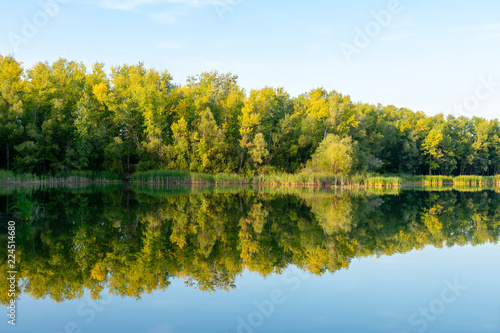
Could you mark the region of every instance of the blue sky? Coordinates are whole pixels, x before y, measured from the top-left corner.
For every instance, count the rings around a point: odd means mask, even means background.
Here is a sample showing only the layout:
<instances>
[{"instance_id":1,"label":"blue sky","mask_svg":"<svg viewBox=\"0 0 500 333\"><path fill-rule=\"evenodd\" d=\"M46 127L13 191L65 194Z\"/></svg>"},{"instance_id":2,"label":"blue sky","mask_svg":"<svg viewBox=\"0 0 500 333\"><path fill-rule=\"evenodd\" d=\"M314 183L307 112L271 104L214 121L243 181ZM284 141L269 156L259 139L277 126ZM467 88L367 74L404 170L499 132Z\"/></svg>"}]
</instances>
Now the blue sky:
<instances>
[{"instance_id":1,"label":"blue sky","mask_svg":"<svg viewBox=\"0 0 500 333\"><path fill-rule=\"evenodd\" d=\"M16 328L24 332L64 332L66 325L73 323L76 328L65 332L143 332L154 333L209 332L219 333L250 332L244 329L238 330L239 324L238 318L246 319L256 311L255 302L262 303L270 300L273 291L281 291L284 302L275 305L274 310L253 332L354 332L413 333L424 328L426 333L497 332L500 327L500 308L498 300L500 289L498 282L499 266L494 264L498 259L499 245L488 244L481 246L468 246L439 249L432 247L404 254L354 259L349 269L319 276L306 274L291 265L280 275L271 275L265 279L254 273L244 272L236 281L236 289L229 292L202 293L192 288L187 288L182 280L174 279L166 292L158 291L143 296L139 302L132 298L122 298L104 295L102 302L94 302L86 295L79 300L56 303L50 299L36 300L23 294L18 304L23 313ZM427 328L421 326L424 316L418 315L412 325L410 317L440 300L450 283L462 287L457 297L436 316L434 321L423 322ZM447 297L454 296L448 292Z\"/></svg>"},{"instance_id":2,"label":"blue sky","mask_svg":"<svg viewBox=\"0 0 500 333\"><path fill-rule=\"evenodd\" d=\"M500 114L500 2L493 0L466 1L462 0L395 0L389 1L367 0L352 1L344 0L327 1L201 0L25 0L3 2L0 8L0 54L12 54L27 67L39 61L55 61L60 57L82 62L88 66L97 61L104 62L107 66L144 62L146 66L169 71L177 83L183 83L187 76L213 70L238 74L240 83L246 90L267 86L284 87L293 97L319 86L350 95L354 101L389 104L423 111L430 115L438 113L495 118ZM49 16L43 8L49 6Z\"/></svg>"}]
</instances>

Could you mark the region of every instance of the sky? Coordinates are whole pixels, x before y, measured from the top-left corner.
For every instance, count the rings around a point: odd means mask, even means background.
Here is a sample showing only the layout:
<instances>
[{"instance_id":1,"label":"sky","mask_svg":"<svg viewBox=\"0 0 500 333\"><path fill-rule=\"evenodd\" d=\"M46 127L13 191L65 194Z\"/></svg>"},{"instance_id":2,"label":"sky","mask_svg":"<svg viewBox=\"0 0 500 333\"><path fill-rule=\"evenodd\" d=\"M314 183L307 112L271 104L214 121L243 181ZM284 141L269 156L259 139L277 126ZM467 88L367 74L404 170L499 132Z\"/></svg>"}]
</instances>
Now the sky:
<instances>
[{"instance_id":1,"label":"sky","mask_svg":"<svg viewBox=\"0 0 500 333\"><path fill-rule=\"evenodd\" d=\"M498 301L500 267L494 263L498 261L499 245L486 244L481 246L467 246L438 249L430 246L423 250L389 256L353 259L348 269L318 276L306 273L290 265L281 275L273 274L265 278L255 273L245 272L235 280L236 289L227 292L203 293L185 286L183 280L173 278L167 291L156 291L142 296L141 301L103 294L101 301L92 301L87 293L81 299L56 303L48 298L35 300L24 294L17 305L24 316L19 316L16 329L23 332L49 332L53 333L72 332L138 332L159 333L202 332L210 333L295 332L338 332L425 333L498 332L500 327L500 309ZM261 315L260 324L249 328L243 327L259 318L259 308L268 311L265 317ZM422 314L421 309L427 309L431 316L428 322ZM269 305L271 300L278 300L274 305ZM280 298L272 298L277 291ZM0 326L8 326L3 321Z\"/></svg>"},{"instance_id":2,"label":"sky","mask_svg":"<svg viewBox=\"0 0 500 333\"><path fill-rule=\"evenodd\" d=\"M297 1L231 0L39 0L4 1L0 3L0 55L11 54L27 68L40 61L52 62L60 58L82 62L89 68L94 62L104 62L107 67L142 62L147 66L161 71L168 70L177 84L183 84L188 76L208 71L230 72L239 76L239 84L248 91L265 87L283 87L293 97L319 87L350 95L353 101L404 107L431 115L440 113L471 117L500 118L500 4L499 0L386 0L322 0Z\"/></svg>"}]
</instances>

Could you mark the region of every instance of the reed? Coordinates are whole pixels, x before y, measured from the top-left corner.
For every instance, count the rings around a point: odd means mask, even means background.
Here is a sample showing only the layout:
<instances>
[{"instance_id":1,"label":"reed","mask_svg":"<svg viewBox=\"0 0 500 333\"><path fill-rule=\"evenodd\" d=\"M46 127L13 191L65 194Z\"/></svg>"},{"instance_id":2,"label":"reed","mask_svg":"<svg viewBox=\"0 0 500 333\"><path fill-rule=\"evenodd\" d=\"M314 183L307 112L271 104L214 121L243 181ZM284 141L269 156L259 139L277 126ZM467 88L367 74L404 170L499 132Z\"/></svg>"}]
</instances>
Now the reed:
<instances>
[{"instance_id":1,"label":"reed","mask_svg":"<svg viewBox=\"0 0 500 333\"><path fill-rule=\"evenodd\" d=\"M0 170L0 183L9 183L13 184L24 183L80 183L91 182L95 183L116 182L121 180L119 175L104 171L75 171L41 175L37 175L29 173L17 173L10 171Z\"/></svg>"},{"instance_id":2,"label":"reed","mask_svg":"<svg viewBox=\"0 0 500 333\"><path fill-rule=\"evenodd\" d=\"M453 179L454 186L455 185L478 186L487 185L487 184L491 184L493 183L493 179L492 177L472 176L458 176Z\"/></svg>"},{"instance_id":3,"label":"reed","mask_svg":"<svg viewBox=\"0 0 500 333\"><path fill-rule=\"evenodd\" d=\"M170 170L151 170L153 171L138 172L134 173L132 177L132 182L153 183L179 184L188 183L213 183L215 180L214 175L195 173L186 172L182 171Z\"/></svg>"},{"instance_id":4,"label":"reed","mask_svg":"<svg viewBox=\"0 0 500 333\"><path fill-rule=\"evenodd\" d=\"M414 184L426 186L443 186L447 185L460 186L486 186L493 185L500 186L500 175L492 176L480 176L476 175L458 176L454 177L450 176L420 176L400 175L404 183L410 184Z\"/></svg>"},{"instance_id":5,"label":"reed","mask_svg":"<svg viewBox=\"0 0 500 333\"><path fill-rule=\"evenodd\" d=\"M136 182L145 183L182 184L204 184L229 185L259 185L275 187L280 186L309 187L399 187L401 183L401 178L397 177L382 177L384 176L373 177L362 175L344 176L331 174L313 173L299 173L295 174L279 173L252 176L232 174L218 174L214 175L167 170L169 171L158 170L156 171L138 172L133 175L132 181Z\"/></svg>"},{"instance_id":6,"label":"reed","mask_svg":"<svg viewBox=\"0 0 500 333\"><path fill-rule=\"evenodd\" d=\"M0 170L0 182L3 183L10 183L31 182L36 182L41 181L39 177L33 174L29 173L25 173L19 174L12 171Z\"/></svg>"},{"instance_id":7,"label":"reed","mask_svg":"<svg viewBox=\"0 0 500 333\"><path fill-rule=\"evenodd\" d=\"M72 171L70 172L64 172L46 176L43 178L47 182L51 182L74 183L84 183L88 182L99 183L114 182L121 181L120 175L111 173L106 171Z\"/></svg>"},{"instance_id":8,"label":"reed","mask_svg":"<svg viewBox=\"0 0 500 333\"><path fill-rule=\"evenodd\" d=\"M40 210L40 205L34 200L32 200L25 195L16 193L14 196L14 200L9 210L12 212L17 219L27 222L32 222L39 216Z\"/></svg>"},{"instance_id":9,"label":"reed","mask_svg":"<svg viewBox=\"0 0 500 333\"><path fill-rule=\"evenodd\" d=\"M366 182L367 187L368 186L383 187L398 187L402 184L402 179L399 177L389 177L380 176L376 177L369 177Z\"/></svg>"},{"instance_id":10,"label":"reed","mask_svg":"<svg viewBox=\"0 0 500 333\"><path fill-rule=\"evenodd\" d=\"M262 175L214 174L193 173L184 171L168 170L154 170L143 172L135 172L132 177L132 182L175 184L205 184L228 185L254 185L275 186L322 187L328 188L337 187L399 187L403 184L427 186L484 186L491 185L500 186L500 175L492 176L437 176L388 175L358 174L346 176L323 173L299 173L295 174L277 173ZM102 171L76 171L42 175L37 175L29 173L17 173L10 171L0 170L0 183L8 184L31 183L57 184L106 183L122 181L120 175Z\"/></svg>"},{"instance_id":11,"label":"reed","mask_svg":"<svg viewBox=\"0 0 500 333\"><path fill-rule=\"evenodd\" d=\"M451 176L445 176L433 175L435 176L425 175L411 176L405 175L407 176L403 176L403 181L406 183L412 184L416 184L428 186L433 186L452 185L453 183L453 177Z\"/></svg>"}]
</instances>

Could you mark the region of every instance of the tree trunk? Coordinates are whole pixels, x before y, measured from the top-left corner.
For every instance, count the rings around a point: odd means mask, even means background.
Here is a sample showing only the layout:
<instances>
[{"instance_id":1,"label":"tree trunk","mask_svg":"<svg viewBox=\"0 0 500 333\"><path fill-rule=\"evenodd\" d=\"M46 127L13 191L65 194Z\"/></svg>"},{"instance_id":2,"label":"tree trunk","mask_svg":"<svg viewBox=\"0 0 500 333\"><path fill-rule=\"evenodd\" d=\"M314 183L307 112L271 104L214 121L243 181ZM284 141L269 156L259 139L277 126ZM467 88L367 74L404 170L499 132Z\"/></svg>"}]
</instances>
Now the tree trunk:
<instances>
[{"instance_id":1,"label":"tree trunk","mask_svg":"<svg viewBox=\"0 0 500 333\"><path fill-rule=\"evenodd\" d=\"M432 168L431 170L432 162L432 155L430 155L429 168L429 174L431 177L432 173Z\"/></svg>"},{"instance_id":2,"label":"tree trunk","mask_svg":"<svg viewBox=\"0 0 500 333\"><path fill-rule=\"evenodd\" d=\"M139 161L142 162L142 156L141 145L139 141L138 135L136 132L134 137L136 142L137 149L139 156Z\"/></svg>"},{"instance_id":3,"label":"tree trunk","mask_svg":"<svg viewBox=\"0 0 500 333\"><path fill-rule=\"evenodd\" d=\"M7 171L9 171L10 166L10 162L9 145L9 141L7 138L6 144L7 166Z\"/></svg>"},{"instance_id":4,"label":"tree trunk","mask_svg":"<svg viewBox=\"0 0 500 333\"><path fill-rule=\"evenodd\" d=\"M241 154L239 154L240 156L240 161L238 170L238 174L242 173L241 172L242 167L243 163L244 156L245 152L243 148L239 147L240 150L241 148Z\"/></svg>"},{"instance_id":5,"label":"tree trunk","mask_svg":"<svg viewBox=\"0 0 500 333\"><path fill-rule=\"evenodd\" d=\"M268 150L271 151L272 141L272 128L269 133L269 139Z\"/></svg>"},{"instance_id":6,"label":"tree trunk","mask_svg":"<svg viewBox=\"0 0 500 333\"><path fill-rule=\"evenodd\" d=\"M129 194L130 194L128 190L127 192L127 200L126 204L127 214L127 225L130 225L130 199Z\"/></svg>"},{"instance_id":7,"label":"tree trunk","mask_svg":"<svg viewBox=\"0 0 500 333\"><path fill-rule=\"evenodd\" d=\"M130 171L130 159L131 143L131 139L129 134L128 143L127 160L127 171Z\"/></svg>"}]
</instances>

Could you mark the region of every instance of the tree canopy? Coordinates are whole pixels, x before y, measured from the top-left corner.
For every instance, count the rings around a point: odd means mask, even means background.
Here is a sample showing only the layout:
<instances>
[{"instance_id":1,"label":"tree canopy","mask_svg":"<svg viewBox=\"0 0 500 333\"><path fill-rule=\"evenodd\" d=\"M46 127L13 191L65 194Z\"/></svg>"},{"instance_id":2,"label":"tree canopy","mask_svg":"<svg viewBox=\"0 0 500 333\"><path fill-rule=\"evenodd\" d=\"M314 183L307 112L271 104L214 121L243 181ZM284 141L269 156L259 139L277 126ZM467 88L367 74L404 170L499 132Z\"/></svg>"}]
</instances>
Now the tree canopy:
<instances>
[{"instance_id":1,"label":"tree canopy","mask_svg":"<svg viewBox=\"0 0 500 333\"><path fill-rule=\"evenodd\" d=\"M498 120L437 115L432 116L402 108L356 102L338 92L317 88L293 98L281 88L266 87L247 92L238 85L238 77L230 73L206 72L188 78L185 85L175 85L169 72L146 68L143 63L112 67L107 74L103 64L97 62L89 70L81 63L60 59L53 63L41 62L25 69L12 56L0 56L0 168L24 172L43 173L80 170L87 171L110 171L116 173L164 169L211 173L238 173L249 174L279 172L297 172L307 167L328 172L348 174L366 171L390 173L460 175L492 175L500 172L500 126Z\"/></svg>"}]
</instances>

